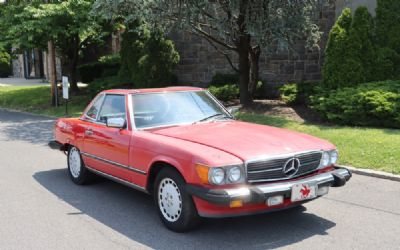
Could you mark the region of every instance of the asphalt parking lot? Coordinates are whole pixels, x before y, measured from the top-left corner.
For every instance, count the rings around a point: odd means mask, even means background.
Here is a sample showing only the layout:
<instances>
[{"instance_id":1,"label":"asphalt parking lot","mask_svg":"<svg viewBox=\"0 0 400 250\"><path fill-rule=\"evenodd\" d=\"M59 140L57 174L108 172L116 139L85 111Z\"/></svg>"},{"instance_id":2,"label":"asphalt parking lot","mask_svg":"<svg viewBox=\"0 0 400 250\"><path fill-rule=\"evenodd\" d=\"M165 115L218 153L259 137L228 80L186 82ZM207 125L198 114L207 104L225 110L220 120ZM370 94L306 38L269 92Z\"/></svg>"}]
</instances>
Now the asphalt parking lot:
<instances>
[{"instance_id":1,"label":"asphalt parking lot","mask_svg":"<svg viewBox=\"0 0 400 250\"><path fill-rule=\"evenodd\" d=\"M185 234L173 233L164 228L158 218L150 196L109 181L101 179L92 185L82 187L74 185L69 179L66 168L66 157L61 153L48 148L47 143L52 137L53 120L49 118L14 112L0 110L0 249L139 249L143 248L166 249L269 249L273 248L296 249L400 249L400 182L355 175L344 188L332 188L327 196L306 204L300 208L268 214L238 218L205 220L202 226L196 230Z\"/></svg>"}]
</instances>

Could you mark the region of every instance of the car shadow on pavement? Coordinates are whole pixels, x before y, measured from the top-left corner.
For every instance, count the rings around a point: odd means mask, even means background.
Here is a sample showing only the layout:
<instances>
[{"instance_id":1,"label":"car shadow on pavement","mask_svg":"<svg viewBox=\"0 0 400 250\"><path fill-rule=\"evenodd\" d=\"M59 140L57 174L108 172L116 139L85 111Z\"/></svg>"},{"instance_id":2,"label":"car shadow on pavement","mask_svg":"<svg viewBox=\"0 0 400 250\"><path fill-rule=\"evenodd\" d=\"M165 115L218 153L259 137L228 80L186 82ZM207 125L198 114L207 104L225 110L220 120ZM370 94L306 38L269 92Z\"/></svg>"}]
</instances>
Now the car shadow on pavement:
<instances>
[{"instance_id":1,"label":"car shadow on pavement","mask_svg":"<svg viewBox=\"0 0 400 250\"><path fill-rule=\"evenodd\" d=\"M203 224L199 228L184 234L175 233L168 230L164 227L159 219L151 196L107 180L101 179L90 185L80 186L73 184L69 177L66 169L56 169L34 173L33 178L45 188L59 198L78 210L67 214L71 216L79 216L85 214L105 225L137 242L156 249L216 249L220 248L241 249L265 249L276 248L289 245L317 235L327 235L327 230L335 226L333 222L306 212L304 206L284 211L267 214L225 219L205 219Z\"/></svg>"},{"instance_id":2,"label":"car shadow on pavement","mask_svg":"<svg viewBox=\"0 0 400 250\"><path fill-rule=\"evenodd\" d=\"M7 140L12 141L16 140L25 141L34 144L47 144L53 137L53 128L55 119L48 117L17 112L8 111L3 109L0 109L1 132L0 136Z\"/></svg>"}]
</instances>

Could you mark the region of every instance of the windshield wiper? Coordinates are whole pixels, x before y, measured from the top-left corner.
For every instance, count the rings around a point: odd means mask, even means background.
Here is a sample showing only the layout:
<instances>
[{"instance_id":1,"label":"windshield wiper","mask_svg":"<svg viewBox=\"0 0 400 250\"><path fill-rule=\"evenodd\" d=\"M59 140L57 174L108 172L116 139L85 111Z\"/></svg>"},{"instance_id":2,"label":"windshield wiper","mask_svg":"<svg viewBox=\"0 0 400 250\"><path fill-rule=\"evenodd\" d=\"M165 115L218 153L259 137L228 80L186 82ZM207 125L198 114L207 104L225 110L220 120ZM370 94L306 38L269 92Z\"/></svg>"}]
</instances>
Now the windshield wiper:
<instances>
[{"instance_id":1,"label":"windshield wiper","mask_svg":"<svg viewBox=\"0 0 400 250\"><path fill-rule=\"evenodd\" d=\"M204 118L200 120L193 123L194 124L206 121L211 119L214 118L218 117L224 115L222 116L229 117L225 114L221 113L218 113L214 114L210 116Z\"/></svg>"}]
</instances>

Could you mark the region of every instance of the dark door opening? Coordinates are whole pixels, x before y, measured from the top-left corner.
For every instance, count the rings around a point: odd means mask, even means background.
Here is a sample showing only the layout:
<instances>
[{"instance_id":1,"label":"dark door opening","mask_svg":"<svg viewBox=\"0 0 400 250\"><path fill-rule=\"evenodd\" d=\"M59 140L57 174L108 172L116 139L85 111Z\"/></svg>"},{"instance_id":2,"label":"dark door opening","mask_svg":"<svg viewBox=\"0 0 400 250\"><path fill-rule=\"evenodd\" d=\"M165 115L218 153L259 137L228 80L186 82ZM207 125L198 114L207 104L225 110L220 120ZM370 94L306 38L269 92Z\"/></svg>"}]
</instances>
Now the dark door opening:
<instances>
[{"instance_id":1,"label":"dark door opening","mask_svg":"<svg viewBox=\"0 0 400 250\"><path fill-rule=\"evenodd\" d=\"M43 60L43 54L41 50L37 49L33 49L28 51L24 51L24 77L27 79L39 79L44 77Z\"/></svg>"}]
</instances>

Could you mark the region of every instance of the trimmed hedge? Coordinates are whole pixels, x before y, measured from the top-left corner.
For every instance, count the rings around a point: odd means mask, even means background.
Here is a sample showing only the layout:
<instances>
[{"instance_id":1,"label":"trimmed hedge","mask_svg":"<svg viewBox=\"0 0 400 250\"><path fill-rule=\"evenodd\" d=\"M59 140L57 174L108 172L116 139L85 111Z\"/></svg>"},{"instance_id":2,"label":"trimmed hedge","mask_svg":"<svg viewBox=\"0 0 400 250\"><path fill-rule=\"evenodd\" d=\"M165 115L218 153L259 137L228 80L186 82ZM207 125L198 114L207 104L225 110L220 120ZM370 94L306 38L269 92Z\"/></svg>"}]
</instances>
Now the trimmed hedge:
<instances>
[{"instance_id":1,"label":"trimmed hedge","mask_svg":"<svg viewBox=\"0 0 400 250\"><path fill-rule=\"evenodd\" d=\"M226 74L217 72L212 78L211 82L208 84L211 86L217 86L221 87L225 85L239 85L239 75L237 74Z\"/></svg>"},{"instance_id":2,"label":"trimmed hedge","mask_svg":"<svg viewBox=\"0 0 400 250\"><path fill-rule=\"evenodd\" d=\"M237 85L227 84L226 85L220 86L210 86L208 89L216 98L222 101L229 101L238 98L239 94L239 88Z\"/></svg>"},{"instance_id":3,"label":"trimmed hedge","mask_svg":"<svg viewBox=\"0 0 400 250\"><path fill-rule=\"evenodd\" d=\"M107 55L109 56L104 56L100 58L98 62L96 62L85 64L78 66L78 71L80 76L80 80L85 83L89 83L93 81L98 78L113 76L117 75L119 71L120 67L120 59L119 55Z\"/></svg>"},{"instance_id":4,"label":"trimmed hedge","mask_svg":"<svg viewBox=\"0 0 400 250\"><path fill-rule=\"evenodd\" d=\"M400 81L386 81L382 82L365 83L355 87L351 87L328 91L322 91L311 97L311 107L319 112L328 120L340 124L352 125L385 127L396 128L400 128Z\"/></svg>"},{"instance_id":5,"label":"trimmed hedge","mask_svg":"<svg viewBox=\"0 0 400 250\"><path fill-rule=\"evenodd\" d=\"M10 64L11 58L10 54L5 51L2 51L0 48L0 77L8 77L10 74L11 70L11 66Z\"/></svg>"},{"instance_id":6,"label":"trimmed hedge","mask_svg":"<svg viewBox=\"0 0 400 250\"><path fill-rule=\"evenodd\" d=\"M91 95L94 96L100 92L101 91L109 89L113 89L117 88L121 89L126 88L131 88L131 84L132 85L128 79L125 79L118 76L108 76L110 77L98 78L96 79L88 85L88 90Z\"/></svg>"},{"instance_id":7,"label":"trimmed hedge","mask_svg":"<svg viewBox=\"0 0 400 250\"><path fill-rule=\"evenodd\" d=\"M286 84L282 86L279 90L281 99L286 103L290 105L308 104L310 100L309 97L315 93L316 85L312 83L289 83L291 84Z\"/></svg>"}]
</instances>

